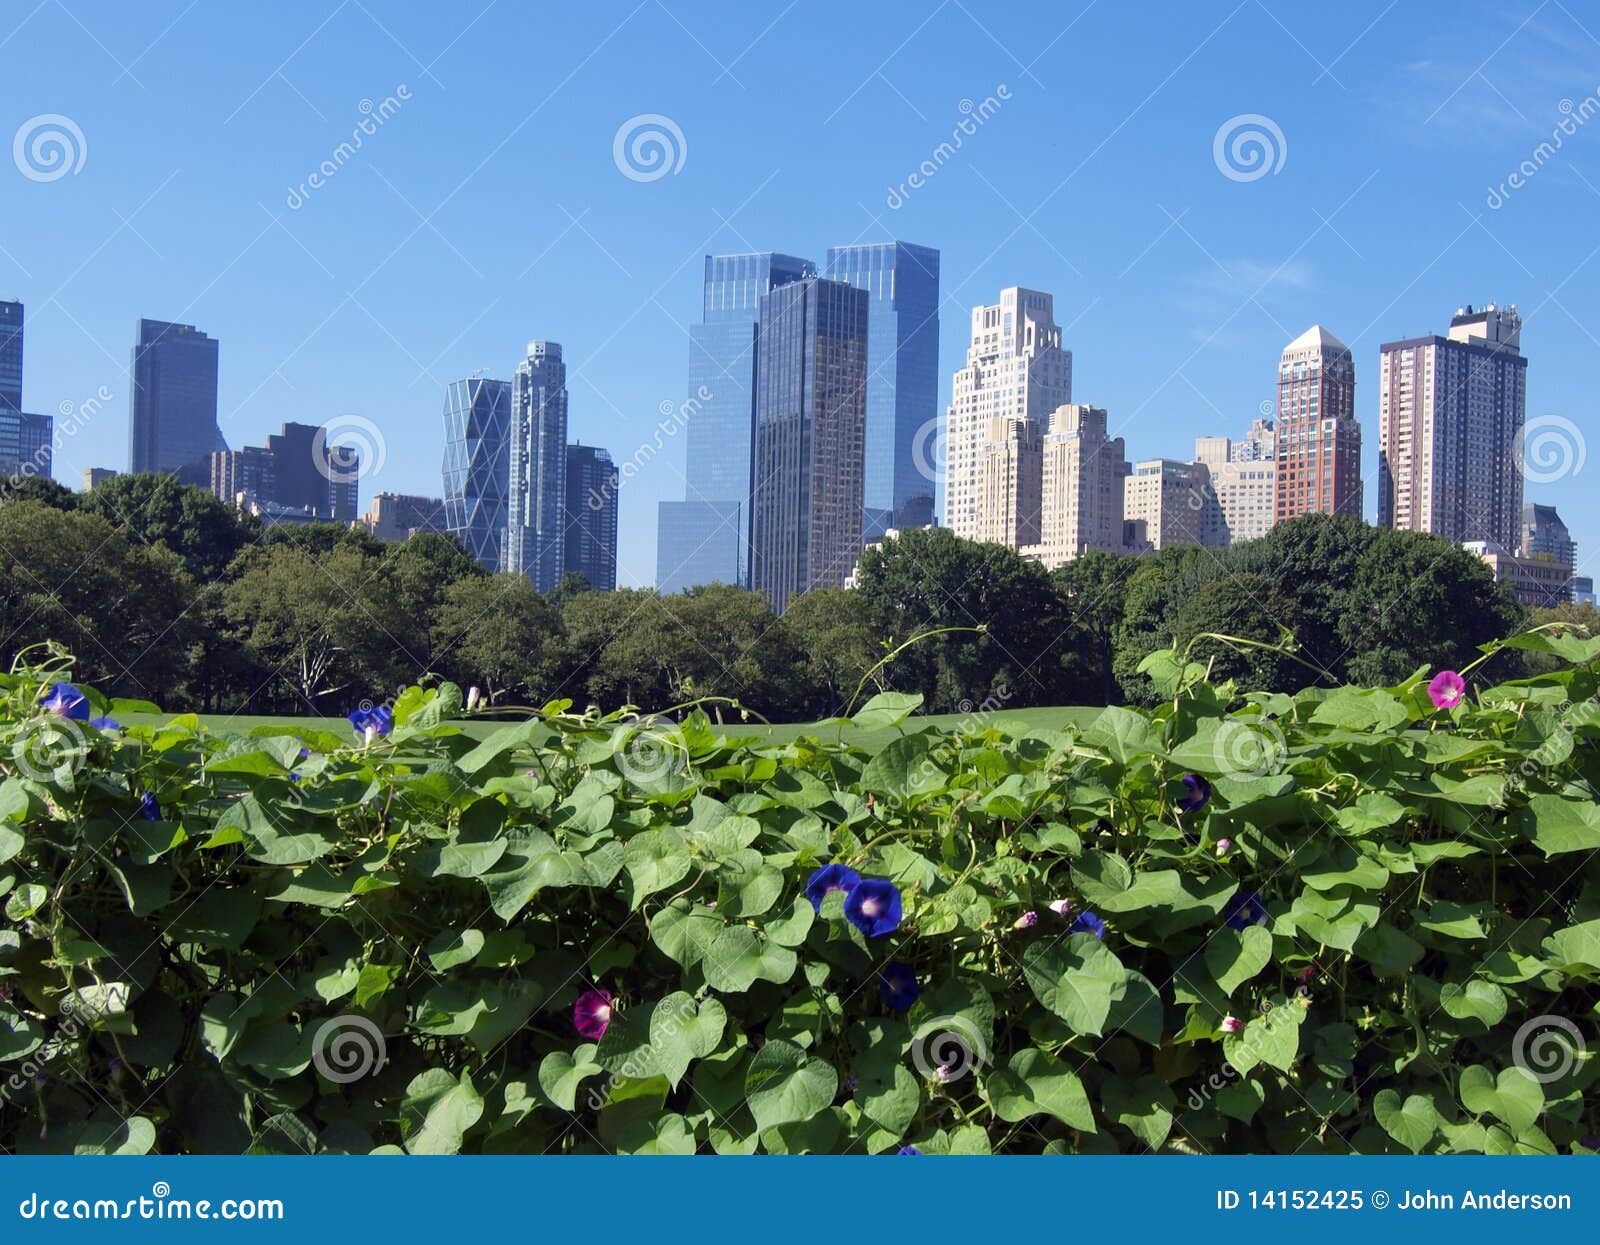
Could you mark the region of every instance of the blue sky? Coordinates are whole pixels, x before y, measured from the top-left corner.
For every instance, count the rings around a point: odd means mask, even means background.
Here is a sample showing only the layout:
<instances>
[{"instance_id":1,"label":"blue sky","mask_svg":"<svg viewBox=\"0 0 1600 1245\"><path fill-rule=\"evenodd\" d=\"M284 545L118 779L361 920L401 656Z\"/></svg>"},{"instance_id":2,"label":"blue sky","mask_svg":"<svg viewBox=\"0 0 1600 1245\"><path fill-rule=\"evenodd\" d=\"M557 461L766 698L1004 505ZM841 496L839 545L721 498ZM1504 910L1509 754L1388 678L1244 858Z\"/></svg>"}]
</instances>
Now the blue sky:
<instances>
[{"instance_id":1,"label":"blue sky","mask_svg":"<svg viewBox=\"0 0 1600 1245\"><path fill-rule=\"evenodd\" d=\"M969 309L1012 283L1051 291L1075 364L1074 399L1105 407L1133 457L1190 456L1197 433L1240 433L1272 397L1278 352L1316 320L1354 348L1369 518L1376 511L1376 373L1379 342L1439 331L1460 303L1517 302L1524 316L1530 418L1561 417L1588 432L1599 370L1600 114L1580 125L1519 189L1490 196L1561 122L1600 106L1600 14L1571 0L1452 5L1147 4L846 3L416 3L13 0L0 17L1 139L57 113L81 132L81 168L49 181L0 162L0 294L28 304L25 406L53 413L107 390L113 397L57 455L56 475L75 486L85 466L125 467L128 354L138 316L189 321L221 339L221 424L232 445L259 443L283 421L361 417L382 431L383 464L361 489L438 494L443 385L476 370L508 378L529 338L563 342L570 373L571 435L629 460L686 388L687 328L696 318L703 253L773 249L822 259L828 245L899 237L943 251L942 392L964 359ZM620 582L653 581L656 501L682 496L682 444L674 443L622 488ZM619 126L644 113L669 117L682 136L681 167L653 181L625 177L612 155ZM1223 175L1212 153L1219 128L1247 113L1269 118L1282 137L1276 171L1251 181ZM1599 461L1527 492L1562 509L1594 573ZM999 104L956 155L894 209L889 194L989 96ZM373 109L390 114L322 187L292 195Z\"/></svg>"}]
</instances>

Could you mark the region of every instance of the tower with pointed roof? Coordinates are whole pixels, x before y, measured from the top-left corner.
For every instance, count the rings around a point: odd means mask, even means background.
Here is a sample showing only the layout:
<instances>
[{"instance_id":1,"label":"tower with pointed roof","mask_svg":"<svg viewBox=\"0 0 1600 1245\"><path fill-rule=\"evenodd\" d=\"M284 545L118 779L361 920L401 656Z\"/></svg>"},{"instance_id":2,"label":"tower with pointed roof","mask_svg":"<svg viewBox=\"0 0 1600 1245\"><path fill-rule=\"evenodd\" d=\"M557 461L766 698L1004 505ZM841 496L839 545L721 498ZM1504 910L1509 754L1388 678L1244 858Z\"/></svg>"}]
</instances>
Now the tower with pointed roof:
<instances>
[{"instance_id":1,"label":"tower with pointed roof","mask_svg":"<svg viewBox=\"0 0 1600 1245\"><path fill-rule=\"evenodd\" d=\"M1314 512L1361 517L1363 496L1360 459L1361 437L1354 404L1354 364L1350 349L1319 323L1287 344L1280 358L1275 446L1276 466L1274 522L1281 522Z\"/></svg>"}]
</instances>

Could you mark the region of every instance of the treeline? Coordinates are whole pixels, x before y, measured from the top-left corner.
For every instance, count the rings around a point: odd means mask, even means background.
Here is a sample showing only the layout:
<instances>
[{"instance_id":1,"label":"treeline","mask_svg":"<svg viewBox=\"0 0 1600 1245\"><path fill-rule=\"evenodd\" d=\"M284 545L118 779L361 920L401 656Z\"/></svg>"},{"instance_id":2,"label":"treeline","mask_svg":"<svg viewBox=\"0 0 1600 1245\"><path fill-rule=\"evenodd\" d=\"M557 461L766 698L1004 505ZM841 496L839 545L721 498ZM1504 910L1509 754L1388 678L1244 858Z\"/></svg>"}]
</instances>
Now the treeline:
<instances>
[{"instance_id":1,"label":"treeline","mask_svg":"<svg viewBox=\"0 0 1600 1245\"><path fill-rule=\"evenodd\" d=\"M650 590L590 591L578 576L541 595L522 576L485 574L448 536L426 535L389 546L332 524L264 529L207 493L159 476L125 476L78 495L46 481L29 481L0 499L0 657L52 639L76 654L79 676L113 694L155 701L170 710L335 715L429 674L479 688L495 705L540 704L554 698L659 711L707 695L733 698L775 720L808 720L841 712L859 689L922 691L932 712L962 712L978 705L1148 703L1155 694L1136 668L1148 651L1177 642L1250 688L1287 691L1317 683L1399 681L1422 665L1463 665L1479 644L1522 627L1527 615L1478 559L1437 538L1371 527L1357 520L1311 516L1278 526L1264 539L1221 551L1183 546L1140 558L1093 553L1051 573L1002 547L963 541L942 530L911 531L863 555L859 590L815 590L778 619L760 594L718 584L667 597Z\"/></svg>"}]
</instances>

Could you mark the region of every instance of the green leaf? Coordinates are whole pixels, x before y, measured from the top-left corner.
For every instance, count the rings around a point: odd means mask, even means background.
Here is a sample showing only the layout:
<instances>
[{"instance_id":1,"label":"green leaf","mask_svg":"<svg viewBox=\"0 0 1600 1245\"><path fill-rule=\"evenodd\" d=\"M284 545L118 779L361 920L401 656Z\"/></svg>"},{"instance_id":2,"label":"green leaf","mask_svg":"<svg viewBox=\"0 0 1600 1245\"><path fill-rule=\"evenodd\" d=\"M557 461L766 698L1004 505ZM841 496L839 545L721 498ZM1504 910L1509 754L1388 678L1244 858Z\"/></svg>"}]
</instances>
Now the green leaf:
<instances>
[{"instance_id":1,"label":"green leaf","mask_svg":"<svg viewBox=\"0 0 1600 1245\"><path fill-rule=\"evenodd\" d=\"M727 1018L724 1006L715 998L708 998L698 1004L691 995L680 991L669 995L655 1005L649 1020L649 1040L655 1052L658 1069L675 1088L693 1060L714 1053L721 1039Z\"/></svg>"},{"instance_id":2,"label":"green leaf","mask_svg":"<svg viewBox=\"0 0 1600 1245\"><path fill-rule=\"evenodd\" d=\"M1215 933L1205 945L1205 962L1223 995L1230 996L1238 986L1252 979L1272 961L1272 937L1265 927L1253 924L1241 932L1227 927Z\"/></svg>"},{"instance_id":3,"label":"green leaf","mask_svg":"<svg viewBox=\"0 0 1600 1245\"><path fill-rule=\"evenodd\" d=\"M1030 989L1044 1006L1067 1023L1075 1032L1095 1036L1102 1034L1114 999L1126 982L1127 971L1113 953L1090 934L1078 933L1056 944L1037 941L1030 943L1023 955L1024 972Z\"/></svg>"},{"instance_id":4,"label":"green leaf","mask_svg":"<svg viewBox=\"0 0 1600 1245\"><path fill-rule=\"evenodd\" d=\"M792 977L798 962L794 951L761 937L751 927L741 925L725 927L710 946L701 965L707 984L722 993L743 994L757 978L782 984Z\"/></svg>"},{"instance_id":5,"label":"green leaf","mask_svg":"<svg viewBox=\"0 0 1600 1245\"><path fill-rule=\"evenodd\" d=\"M1028 1048L1014 1055L1006 1068L993 1071L985 1082L985 1092L1000 1119L1014 1123L1038 1114L1049 1114L1070 1127L1089 1132L1097 1130L1094 1116L1081 1080L1068 1064L1038 1048Z\"/></svg>"},{"instance_id":6,"label":"green leaf","mask_svg":"<svg viewBox=\"0 0 1600 1245\"><path fill-rule=\"evenodd\" d=\"M445 1069L434 1068L420 1074L407 1085L400 1118L406 1149L411 1154L458 1154L466 1133L481 1118L484 1108L483 1101L466 1071L458 1079Z\"/></svg>"},{"instance_id":7,"label":"green leaf","mask_svg":"<svg viewBox=\"0 0 1600 1245\"><path fill-rule=\"evenodd\" d=\"M1496 1078L1484 1065L1471 1065L1462 1071L1458 1084L1458 1091L1463 1106L1474 1115L1492 1115L1504 1122L1516 1133L1532 1126L1544 1109L1544 1095L1539 1081L1530 1073L1519 1067L1504 1068Z\"/></svg>"},{"instance_id":8,"label":"green leaf","mask_svg":"<svg viewBox=\"0 0 1600 1245\"><path fill-rule=\"evenodd\" d=\"M1242 1032L1226 1034L1223 1039L1224 1056L1241 1075L1260 1064L1266 1064L1285 1072L1289 1070L1298 1052L1300 1027L1305 1017L1304 1011L1293 1002L1281 1002L1265 1013L1249 1018Z\"/></svg>"},{"instance_id":9,"label":"green leaf","mask_svg":"<svg viewBox=\"0 0 1600 1245\"><path fill-rule=\"evenodd\" d=\"M744 1081L747 1103L758 1128L763 1130L808 1119L827 1108L837 1094L838 1078L834 1068L824 1060L807 1056L799 1047L780 1039L767 1041L752 1059Z\"/></svg>"},{"instance_id":10,"label":"green leaf","mask_svg":"<svg viewBox=\"0 0 1600 1245\"><path fill-rule=\"evenodd\" d=\"M949 783L945 767L950 758L941 754L942 743L937 737L926 734L896 737L870 760L861 775L860 784L864 790L898 799L906 799L942 789Z\"/></svg>"},{"instance_id":11,"label":"green leaf","mask_svg":"<svg viewBox=\"0 0 1600 1245\"><path fill-rule=\"evenodd\" d=\"M544 1057L539 1066L538 1079L541 1090L554 1105L565 1111L575 1111L576 1095L584 1081L605 1071L601 1065L594 1061L595 1045L585 1043L572 1052L554 1051Z\"/></svg>"},{"instance_id":12,"label":"green leaf","mask_svg":"<svg viewBox=\"0 0 1600 1245\"><path fill-rule=\"evenodd\" d=\"M1131 1081L1109 1078L1102 1086L1104 1109L1110 1119L1128 1129L1152 1150L1158 1150L1166 1140L1172 1128L1176 1098L1171 1089L1158 1075L1146 1074Z\"/></svg>"},{"instance_id":13,"label":"green leaf","mask_svg":"<svg viewBox=\"0 0 1600 1245\"><path fill-rule=\"evenodd\" d=\"M1593 852L1600 849L1600 805L1588 800L1571 800L1552 795L1536 794L1530 798L1527 808L1522 811L1522 821L1533 842L1547 857L1575 851Z\"/></svg>"},{"instance_id":14,"label":"green leaf","mask_svg":"<svg viewBox=\"0 0 1600 1245\"><path fill-rule=\"evenodd\" d=\"M1505 993L1500 987L1483 980L1473 979L1463 984L1453 982L1444 984L1440 991L1441 1006L1448 1015L1458 1019L1473 1018L1481 1021L1486 1030L1494 1028L1507 1015L1508 1005Z\"/></svg>"},{"instance_id":15,"label":"green leaf","mask_svg":"<svg viewBox=\"0 0 1600 1245\"><path fill-rule=\"evenodd\" d=\"M884 692L871 697L855 714L851 720L854 726L864 732L874 732L898 726L924 703L924 696L920 693Z\"/></svg>"},{"instance_id":16,"label":"green leaf","mask_svg":"<svg viewBox=\"0 0 1600 1245\"><path fill-rule=\"evenodd\" d=\"M631 882L630 908L637 909L647 896L677 885L689 873L692 861L688 846L682 835L675 830L657 830L644 831L628 841L625 852L625 866Z\"/></svg>"},{"instance_id":17,"label":"green leaf","mask_svg":"<svg viewBox=\"0 0 1600 1245\"><path fill-rule=\"evenodd\" d=\"M1420 1154L1438 1132L1440 1118L1432 1102L1419 1094L1412 1094L1402 1102L1398 1093L1392 1088L1385 1088L1377 1093L1373 1100L1373 1112L1381 1127L1393 1138L1413 1154Z\"/></svg>"}]
</instances>

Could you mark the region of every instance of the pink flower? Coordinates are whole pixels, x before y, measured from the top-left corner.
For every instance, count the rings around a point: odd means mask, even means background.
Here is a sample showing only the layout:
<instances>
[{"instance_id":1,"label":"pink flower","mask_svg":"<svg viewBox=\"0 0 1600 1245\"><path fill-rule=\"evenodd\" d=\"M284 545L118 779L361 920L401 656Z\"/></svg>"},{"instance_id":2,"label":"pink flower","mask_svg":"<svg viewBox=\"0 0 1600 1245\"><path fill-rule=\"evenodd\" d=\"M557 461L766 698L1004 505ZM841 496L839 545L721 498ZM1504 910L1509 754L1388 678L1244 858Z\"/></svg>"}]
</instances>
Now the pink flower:
<instances>
[{"instance_id":1,"label":"pink flower","mask_svg":"<svg viewBox=\"0 0 1600 1245\"><path fill-rule=\"evenodd\" d=\"M1053 901L1048 905L1049 909L1057 915L1063 917L1067 915L1071 908L1070 900L1064 898Z\"/></svg>"},{"instance_id":2,"label":"pink flower","mask_svg":"<svg viewBox=\"0 0 1600 1245\"><path fill-rule=\"evenodd\" d=\"M1232 846L1231 839L1223 838L1217 841L1215 845L1215 852L1218 857L1223 857L1231 850Z\"/></svg>"},{"instance_id":3,"label":"pink flower","mask_svg":"<svg viewBox=\"0 0 1600 1245\"><path fill-rule=\"evenodd\" d=\"M1026 912L1015 921L1013 927L1018 930L1030 928L1034 926L1038 923L1038 916L1037 912L1032 910Z\"/></svg>"},{"instance_id":4,"label":"pink flower","mask_svg":"<svg viewBox=\"0 0 1600 1245\"><path fill-rule=\"evenodd\" d=\"M573 1012L574 1024L580 1035L591 1040L598 1041L605 1033L612 1015L612 996L603 989L586 990L577 997Z\"/></svg>"},{"instance_id":5,"label":"pink flower","mask_svg":"<svg viewBox=\"0 0 1600 1245\"><path fill-rule=\"evenodd\" d=\"M1428 686L1428 694L1434 706L1438 709L1452 709L1459 705L1464 695L1466 687L1464 680L1456 671L1446 670L1436 675Z\"/></svg>"},{"instance_id":6,"label":"pink flower","mask_svg":"<svg viewBox=\"0 0 1600 1245\"><path fill-rule=\"evenodd\" d=\"M1220 1025L1221 1030L1225 1033L1236 1033L1242 1031L1245 1027L1244 1022L1233 1016L1229 1015L1223 1018Z\"/></svg>"}]
</instances>

